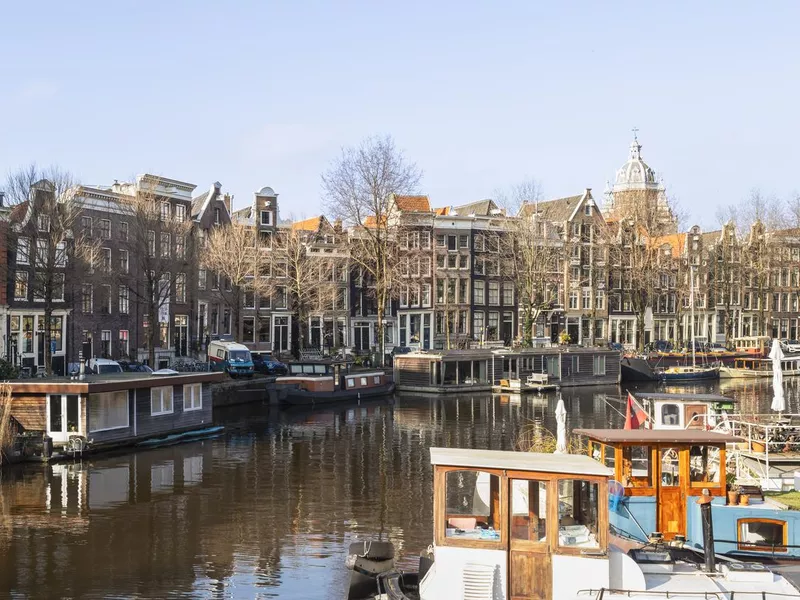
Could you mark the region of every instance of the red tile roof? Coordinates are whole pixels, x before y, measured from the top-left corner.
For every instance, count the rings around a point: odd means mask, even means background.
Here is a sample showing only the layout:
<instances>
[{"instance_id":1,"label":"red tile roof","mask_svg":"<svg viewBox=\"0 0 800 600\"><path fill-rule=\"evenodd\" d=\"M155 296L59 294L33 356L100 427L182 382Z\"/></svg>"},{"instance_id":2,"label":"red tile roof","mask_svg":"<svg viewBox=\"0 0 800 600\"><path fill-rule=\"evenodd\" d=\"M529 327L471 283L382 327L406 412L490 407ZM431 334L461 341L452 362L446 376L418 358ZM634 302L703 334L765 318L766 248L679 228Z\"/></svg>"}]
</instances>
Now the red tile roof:
<instances>
[{"instance_id":1,"label":"red tile roof","mask_svg":"<svg viewBox=\"0 0 800 600\"><path fill-rule=\"evenodd\" d=\"M291 226L292 230L299 231L317 231L319 227L322 216L317 216L310 218L304 220L292 223Z\"/></svg>"},{"instance_id":2,"label":"red tile roof","mask_svg":"<svg viewBox=\"0 0 800 600\"><path fill-rule=\"evenodd\" d=\"M395 196L394 200L398 209L402 211L425 212L430 212L431 210L430 203L428 197L424 195L405 195L403 196Z\"/></svg>"}]
</instances>

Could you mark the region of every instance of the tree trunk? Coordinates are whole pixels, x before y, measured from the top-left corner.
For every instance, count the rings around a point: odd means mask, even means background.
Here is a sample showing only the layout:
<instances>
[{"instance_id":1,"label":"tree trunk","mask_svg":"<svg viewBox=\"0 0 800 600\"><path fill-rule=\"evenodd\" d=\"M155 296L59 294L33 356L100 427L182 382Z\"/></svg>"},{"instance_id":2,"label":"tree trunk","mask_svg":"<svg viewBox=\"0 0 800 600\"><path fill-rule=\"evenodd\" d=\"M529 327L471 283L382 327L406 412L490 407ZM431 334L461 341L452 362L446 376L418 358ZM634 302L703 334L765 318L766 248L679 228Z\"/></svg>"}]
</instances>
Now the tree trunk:
<instances>
[{"instance_id":1,"label":"tree trunk","mask_svg":"<svg viewBox=\"0 0 800 600\"><path fill-rule=\"evenodd\" d=\"M44 312L44 355L45 371L47 376L52 375L51 337L51 329L50 325L52 316L52 304L49 299L45 301Z\"/></svg>"},{"instance_id":2,"label":"tree trunk","mask_svg":"<svg viewBox=\"0 0 800 600\"><path fill-rule=\"evenodd\" d=\"M155 302L148 302L148 320L149 326L147 336L148 365L156 371L158 367L155 358L155 350L156 328L161 326L157 321L158 317L158 311Z\"/></svg>"}]
</instances>

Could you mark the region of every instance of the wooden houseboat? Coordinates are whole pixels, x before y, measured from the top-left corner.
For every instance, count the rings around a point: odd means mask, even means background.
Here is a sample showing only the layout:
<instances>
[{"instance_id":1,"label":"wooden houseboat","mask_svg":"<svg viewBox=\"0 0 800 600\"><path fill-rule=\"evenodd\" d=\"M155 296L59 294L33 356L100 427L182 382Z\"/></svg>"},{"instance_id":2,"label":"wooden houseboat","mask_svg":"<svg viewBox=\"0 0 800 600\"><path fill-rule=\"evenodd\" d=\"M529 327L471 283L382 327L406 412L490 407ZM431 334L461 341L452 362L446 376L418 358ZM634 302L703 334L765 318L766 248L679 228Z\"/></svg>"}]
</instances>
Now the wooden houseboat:
<instances>
[{"instance_id":1,"label":"wooden houseboat","mask_svg":"<svg viewBox=\"0 0 800 600\"><path fill-rule=\"evenodd\" d=\"M701 430L663 431L654 430L576 429L573 433L587 437L589 455L599 463L613 469L616 489L612 489L612 508L609 523L619 535L646 543L654 531L661 532L666 540L685 539L686 543L697 548L703 548L700 513L697 501L706 490L712 498L713 510L714 548L717 553L738 556L800 556L800 511L788 511L761 494L749 498L747 505L728 503L726 480L726 458L727 448L744 440L739 437Z\"/></svg>"},{"instance_id":2,"label":"wooden houseboat","mask_svg":"<svg viewBox=\"0 0 800 600\"><path fill-rule=\"evenodd\" d=\"M377 370L367 371L350 371L348 362L324 362L292 362L288 365L289 373L285 376L277 377L274 381L267 384L268 388L274 388L277 392L279 401L292 405L312 405L365 399L388 395L394 392L394 382L382 371Z\"/></svg>"},{"instance_id":3,"label":"wooden houseboat","mask_svg":"<svg viewBox=\"0 0 800 600\"><path fill-rule=\"evenodd\" d=\"M421 557L418 575L393 570L393 550L388 542L360 542L352 544L347 564L353 571L351 582L368 591L367 599L460 600L464 598L490 598L494 600L560 600L637 598L641 600L663 600L668 593L687 598L730 598L756 591L768 594L797 594L797 590L790 582L761 565L722 560L717 571L713 555L704 563L705 556L695 550L662 545L625 552L615 545L610 534L610 510L609 491L615 470L585 455L553 454L445 448L430 448L434 480L433 503L433 543L426 556ZM363 585L366 574L375 575L371 586ZM738 576L741 565L747 565L747 577ZM351 583L350 599L358 598Z\"/></svg>"},{"instance_id":4,"label":"wooden houseboat","mask_svg":"<svg viewBox=\"0 0 800 600\"><path fill-rule=\"evenodd\" d=\"M512 348L416 352L394 356L395 381L399 390L430 393L449 393L490 391L494 388L522 392L554 387L613 384L620 382L620 352L605 348L568 347L511 349Z\"/></svg>"},{"instance_id":5,"label":"wooden houseboat","mask_svg":"<svg viewBox=\"0 0 800 600\"><path fill-rule=\"evenodd\" d=\"M690 429L713 429L721 421L724 410L729 412L735 409L737 402L734 398L715 394L679 394L663 392L632 392L631 394L646 412L649 419L648 428L667 430Z\"/></svg>"},{"instance_id":6,"label":"wooden houseboat","mask_svg":"<svg viewBox=\"0 0 800 600\"><path fill-rule=\"evenodd\" d=\"M733 366L720 366L720 378L771 378L773 375L773 367L772 360L763 358L739 358L734 361ZM780 361L783 377L790 377L800 375L800 357L786 357Z\"/></svg>"},{"instance_id":7,"label":"wooden houseboat","mask_svg":"<svg viewBox=\"0 0 800 600\"><path fill-rule=\"evenodd\" d=\"M84 380L62 377L10 381L12 396L12 416L25 433L40 432L50 438L56 451L63 449L70 451L94 451L199 431L206 431L213 427L211 384L224 380L224 373L178 373L167 375L144 373L120 373L101 375L86 375Z\"/></svg>"}]
</instances>

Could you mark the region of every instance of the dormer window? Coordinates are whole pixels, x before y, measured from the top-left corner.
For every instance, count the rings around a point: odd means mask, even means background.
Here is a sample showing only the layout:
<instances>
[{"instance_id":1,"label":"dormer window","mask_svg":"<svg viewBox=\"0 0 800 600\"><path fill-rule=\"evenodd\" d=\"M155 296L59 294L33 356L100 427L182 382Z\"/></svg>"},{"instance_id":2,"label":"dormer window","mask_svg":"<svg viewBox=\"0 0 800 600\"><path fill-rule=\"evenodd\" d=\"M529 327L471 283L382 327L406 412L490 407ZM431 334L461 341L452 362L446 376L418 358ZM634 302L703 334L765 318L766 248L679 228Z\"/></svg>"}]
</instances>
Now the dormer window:
<instances>
[{"instance_id":1,"label":"dormer window","mask_svg":"<svg viewBox=\"0 0 800 600\"><path fill-rule=\"evenodd\" d=\"M260 221L261 225L268 226L272 225L271 218L271 212L272 211L262 210L260 214Z\"/></svg>"},{"instance_id":2,"label":"dormer window","mask_svg":"<svg viewBox=\"0 0 800 600\"><path fill-rule=\"evenodd\" d=\"M220 223L220 209L215 207L214 212L214 221L215 225L219 225Z\"/></svg>"},{"instance_id":3,"label":"dormer window","mask_svg":"<svg viewBox=\"0 0 800 600\"><path fill-rule=\"evenodd\" d=\"M584 207L584 214L587 216L591 216L592 212L592 208L590 204L586 204Z\"/></svg>"}]
</instances>

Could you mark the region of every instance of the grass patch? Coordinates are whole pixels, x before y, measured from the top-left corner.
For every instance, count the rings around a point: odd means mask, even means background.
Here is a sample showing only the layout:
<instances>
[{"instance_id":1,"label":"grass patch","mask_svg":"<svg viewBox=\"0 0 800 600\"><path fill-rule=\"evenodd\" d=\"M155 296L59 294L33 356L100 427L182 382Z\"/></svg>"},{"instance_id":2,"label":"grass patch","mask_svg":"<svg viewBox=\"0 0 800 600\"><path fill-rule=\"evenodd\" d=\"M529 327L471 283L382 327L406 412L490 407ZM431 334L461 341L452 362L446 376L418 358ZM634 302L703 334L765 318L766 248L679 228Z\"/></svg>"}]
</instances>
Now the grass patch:
<instances>
[{"instance_id":1,"label":"grass patch","mask_svg":"<svg viewBox=\"0 0 800 600\"><path fill-rule=\"evenodd\" d=\"M773 491L765 491L764 493L765 497L770 497L781 503L786 505L789 509L796 510L800 510L800 491L777 492Z\"/></svg>"}]
</instances>

